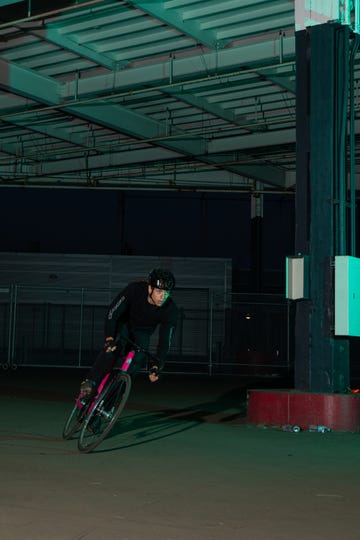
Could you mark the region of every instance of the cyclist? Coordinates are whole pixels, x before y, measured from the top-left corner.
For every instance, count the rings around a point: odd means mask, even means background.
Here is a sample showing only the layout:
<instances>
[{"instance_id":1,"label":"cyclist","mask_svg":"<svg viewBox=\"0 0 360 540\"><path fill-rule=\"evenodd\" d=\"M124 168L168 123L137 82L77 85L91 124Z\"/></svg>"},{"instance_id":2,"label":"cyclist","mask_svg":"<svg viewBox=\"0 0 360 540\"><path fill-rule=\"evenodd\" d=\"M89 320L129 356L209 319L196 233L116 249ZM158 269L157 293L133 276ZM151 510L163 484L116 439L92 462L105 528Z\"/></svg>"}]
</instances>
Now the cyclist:
<instances>
[{"instance_id":1,"label":"cyclist","mask_svg":"<svg viewBox=\"0 0 360 540\"><path fill-rule=\"evenodd\" d=\"M108 309L105 320L105 343L88 374L86 379L81 383L80 390L84 397L91 397L106 373L110 371L116 359L121 353L125 352L122 338L127 337L144 349L148 349L150 337L159 326L159 335L157 349L158 364L150 367L149 376L150 382L156 382L159 378L159 374L164 365L166 357L169 351L178 316L179 310L170 295L175 285L175 278L171 271L160 268L154 268L150 273L147 280L130 282L113 300ZM144 362L145 354L138 350L129 369L129 374L133 377Z\"/></svg>"}]
</instances>

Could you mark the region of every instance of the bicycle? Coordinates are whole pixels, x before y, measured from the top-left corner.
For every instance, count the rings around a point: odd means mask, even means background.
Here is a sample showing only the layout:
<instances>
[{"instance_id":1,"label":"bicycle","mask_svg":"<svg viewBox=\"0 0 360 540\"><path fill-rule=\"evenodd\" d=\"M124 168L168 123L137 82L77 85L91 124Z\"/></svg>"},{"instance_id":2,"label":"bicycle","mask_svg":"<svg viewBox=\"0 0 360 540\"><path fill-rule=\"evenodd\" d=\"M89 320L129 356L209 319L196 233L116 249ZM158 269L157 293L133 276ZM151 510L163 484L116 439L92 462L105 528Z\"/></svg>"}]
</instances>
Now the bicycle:
<instances>
[{"instance_id":1,"label":"bicycle","mask_svg":"<svg viewBox=\"0 0 360 540\"><path fill-rule=\"evenodd\" d=\"M137 352L143 352L158 364L158 359L151 353L128 339L126 341L133 347L126 355L122 357L122 363L120 369L113 367L111 371L105 375L99 385L93 398L86 401L81 393L76 397L74 405L70 413L64 426L62 435L64 439L69 439L77 432L79 432L78 441L78 449L85 454L95 449L106 437L114 426L125 406L131 390L132 384L132 379L128 372L131 364Z\"/></svg>"}]
</instances>

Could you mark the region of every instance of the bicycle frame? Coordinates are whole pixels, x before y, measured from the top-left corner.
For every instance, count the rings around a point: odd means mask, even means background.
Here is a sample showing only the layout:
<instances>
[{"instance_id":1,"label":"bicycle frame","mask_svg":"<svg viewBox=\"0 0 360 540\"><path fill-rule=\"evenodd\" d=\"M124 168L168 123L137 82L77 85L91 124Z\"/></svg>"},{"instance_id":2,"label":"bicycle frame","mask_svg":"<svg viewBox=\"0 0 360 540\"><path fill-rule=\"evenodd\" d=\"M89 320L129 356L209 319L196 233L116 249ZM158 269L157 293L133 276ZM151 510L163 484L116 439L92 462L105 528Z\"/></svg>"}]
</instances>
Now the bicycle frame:
<instances>
[{"instance_id":1,"label":"bicycle frame","mask_svg":"<svg viewBox=\"0 0 360 540\"><path fill-rule=\"evenodd\" d=\"M121 366L119 371L126 373L128 370L135 356L135 350L130 350L124 358ZM87 415L91 412L95 402L97 398L100 394L109 378L110 374L111 373L107 373L103 378L98 387L95 395L92 400L91 404L86 413ZM87 402L81 398L82 394L80 393L76 400L77 406L81 409L88 404Z\"/></svg>"},{"instance_id":2,"label":"bicycle frame","mask_svg":"<svg viewBox=\"0 0 360 540\"><path fill-rule=\"evenodd\" d=\"M135 356L135 351L131 350L126 356L122 365L120 369L124 372L127 372L131 364L133 359Z\"/></svg>"}]
</instances>

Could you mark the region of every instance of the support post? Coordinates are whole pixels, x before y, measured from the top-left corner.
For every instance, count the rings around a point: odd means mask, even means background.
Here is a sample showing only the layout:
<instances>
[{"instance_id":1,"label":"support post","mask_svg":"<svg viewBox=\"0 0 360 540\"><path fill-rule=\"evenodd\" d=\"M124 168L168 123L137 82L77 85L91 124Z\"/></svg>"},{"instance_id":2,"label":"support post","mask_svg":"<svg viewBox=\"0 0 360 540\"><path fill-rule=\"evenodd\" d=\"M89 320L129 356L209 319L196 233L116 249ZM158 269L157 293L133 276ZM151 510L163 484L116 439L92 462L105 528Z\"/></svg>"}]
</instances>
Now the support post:
<instances>
[{"instance_id":1,"label":"support post","mask_svg":"<svg viewBox=\"0 0 360 540\"><path fill-rule=\"evenodd\" d=\"M297 305L295 329L295 386L297 390L317 392L342 392L349 384L349 338L334 338L334 256L344 254L347 245L346 208L346 135L349 69L349 27L336 23L329 23L311 27L296 33L297 81L297 174L295 252L309 255L310 267L310 300L300 300Z\"/></svg>"}]
</instances>

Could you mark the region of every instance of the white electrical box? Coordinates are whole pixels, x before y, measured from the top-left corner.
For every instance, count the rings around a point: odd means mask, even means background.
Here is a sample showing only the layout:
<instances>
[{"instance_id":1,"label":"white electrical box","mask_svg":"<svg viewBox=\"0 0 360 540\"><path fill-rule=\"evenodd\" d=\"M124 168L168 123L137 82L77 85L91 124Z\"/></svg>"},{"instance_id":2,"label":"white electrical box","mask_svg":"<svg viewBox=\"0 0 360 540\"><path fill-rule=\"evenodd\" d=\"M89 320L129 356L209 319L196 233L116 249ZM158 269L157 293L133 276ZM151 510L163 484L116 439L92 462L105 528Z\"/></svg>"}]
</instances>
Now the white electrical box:
<instances>
[{"instance_id":1,"label":"white electrical box","mask_svg":"<svg viewBox=\"0 0 360 540\"><path fill-rule=\"evenodd\" d=\"M286 258L286 298L293 300L304 299L308 298L309 289L308 262L308 256L290 256Z\"/></svg>"}]
</instances>

